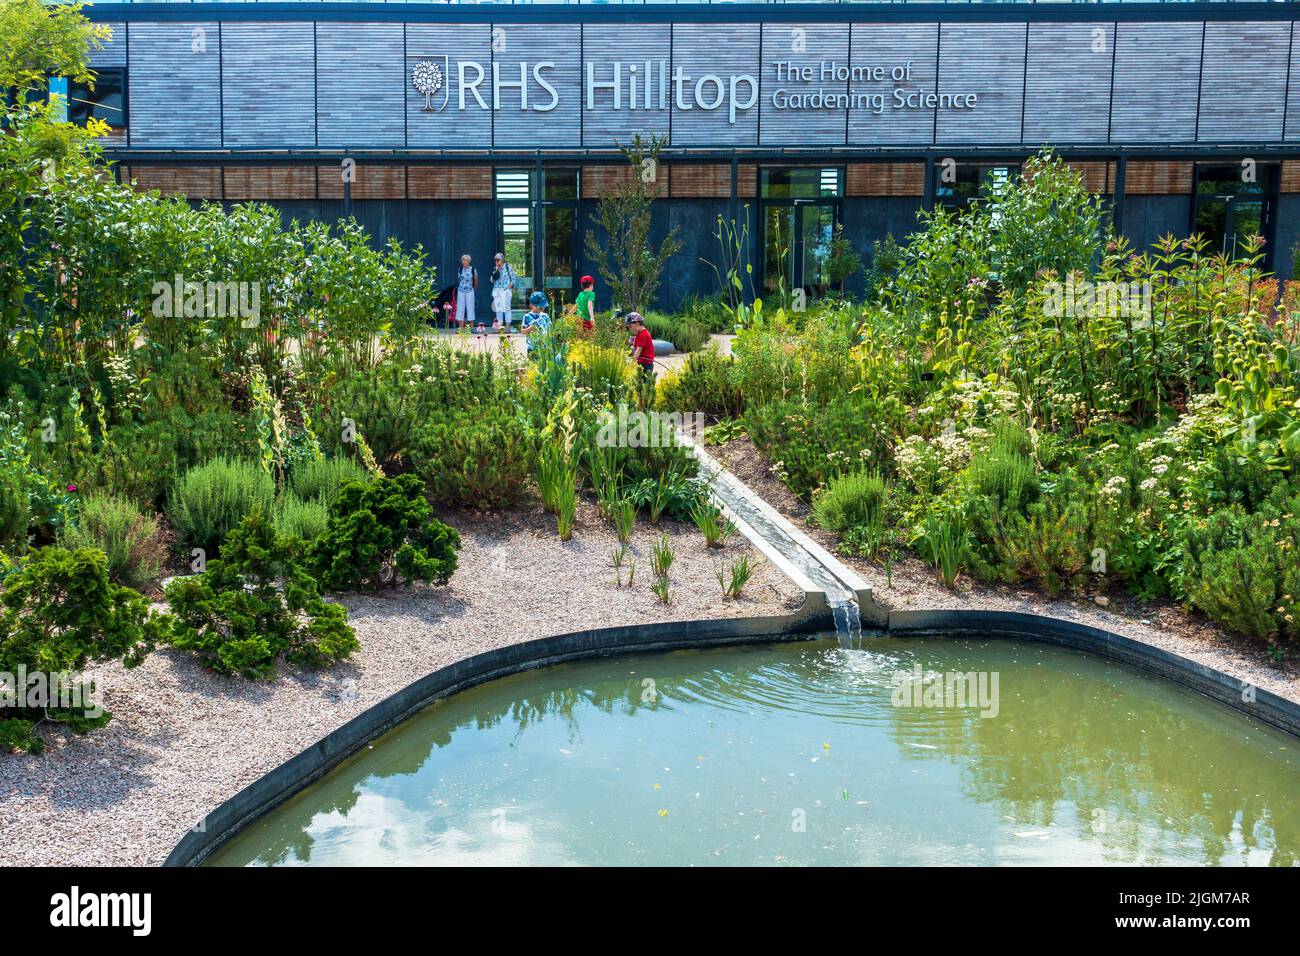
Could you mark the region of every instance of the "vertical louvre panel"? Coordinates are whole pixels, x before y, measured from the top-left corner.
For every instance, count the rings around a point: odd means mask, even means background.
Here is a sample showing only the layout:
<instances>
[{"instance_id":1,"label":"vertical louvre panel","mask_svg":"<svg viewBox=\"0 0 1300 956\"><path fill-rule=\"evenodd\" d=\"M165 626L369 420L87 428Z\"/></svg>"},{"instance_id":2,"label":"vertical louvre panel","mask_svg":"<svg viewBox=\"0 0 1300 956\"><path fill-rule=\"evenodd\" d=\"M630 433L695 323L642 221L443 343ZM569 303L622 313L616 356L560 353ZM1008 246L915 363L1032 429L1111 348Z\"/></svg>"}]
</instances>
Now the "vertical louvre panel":
<instances>
[{"instance_id":1,"label":"vertical louvre panel","mask_svg":"<svg viewBox=\"0 0 1300 956\"><path fill-rule=\"evenodd\" d=\"M611 60L616 59L622 62L620 81L621 109L613 111L614 91L608 88L597 88L593 94L594 110L588 109L587 90L587 64L582 67L583 146L606 149L618 143L627 143L638 133L647 138L651 135L668 136L671 97L664 98L665 108L660 109L660 83L665 75L671 85L671 28L668 24L588 25L583 26L584 46L588 62L595 61L595 77L598 82L611 82L614 78ZM634 75L637 86L637 108L629 107L630 84ZM651 70L650 109L645 109L647 61ZM611 30L617 35L611 44ZM668 68L661 75L661 63Z\"/></svg>"},{"instance_id":2,"label":"vertical louvre panel","mask_svg":"<svg viewBox=\"0 0 1300 956\"><path fill-rule=\"evenodd\" d=\"M731 194L731 166L727 164L679 164L674 165L670 179L670 195L675 198L729 198ZM742 197L752 197L756 192L757 167L752 164L740 164L737 173L737 196Z\"/></svg>"},{"instance_id":3,"label":"vertical louvre panel","mask_svg":"<svg viewBox=\"0 0 1300 956\"><path fill-rule=\"evenodd\" d=\"M934 141L934 109L925 107L893 109L894 88L912 92L933 93L936 85L938 24L895 24L855 23L852 27L852 62L854 66L897 65L912 61L911 78L897 83L891 78L880 82L856 82L852 84L852 93L885 96L884 109L878 114L873 107L850 109L848 136L849 145L928 145Z\"/></svg>"},{"instance_id":4,"label":"vertical louvre panel","mask_svg":"<svg viewBox=\"0 0 1300 956\"><path fill-rule=\"evenodd\" d=\"M672 126L673 144L679 146L753 146L758 142L759 106L737 111L736 122L730 124L726 101L715 109L703 110L696 105L694 95L699 78L708 75L723 77L723 84L729 74L754 74L759 58L760 34L758 24L674 24L673 29L673 71L681 66L688 81L683 86L683 98L689 109L679 109L673 89ZM717 94L711 81L701 91L707 101ZM747 100L748 87L742 83L737 95Z\"/></svg>"},{"instance_id":5,"label":"vertical louvre panel","mask_svg":"<svg viewBox=\"0 0 1300 956\"><path fill-rule=\"evenodd\" d=\"M925 169L923 163L856 163L847 165L846 172L845 195L849 197L918 197L924 194Z\"/></svg>"},{"instance_id":6,"label":"vertical louvre panel","mask_svg":"<svg viewBox=\"0 0 1300 956\"><path fill-rule=\"evenodd\" d=\"M1099 195L1110 194L1113 190L1116 166L1115 162L1095 161L1069 161L1068 166L1082 174L1084 186L1092 193Z\"/></svg>"},{"instance_id":7,"label":"vertical louvre panel","mask_svg":"<svg viewBox=\"0 0 1300 956\"><path fill-rule=\"evenodd\" d=\"M1202 29L1202 23L1121 23L1116 26L1116 51L1111 130L1111 141L1118 143L1191 143L1195 137Z\"/></svg>"},{"instance_id":8,"label":"vertical louvre panel","mask_svg":"<svg viewBox=\"0 0 1300 956\"><path fill-rule=\"evenodd\" d=\"M578 43L581 27L575 24L546 26L509 24L495 28L504 31L505 52L494 54L492 69L499 70L501 82L519 83L521 66L526 64L528 108L523 110L521 91L517 86L501 88L500 108L494 111L494 140L498 148L539 148L578 147L581 143L579 98L580 74ZM555 89L554 95L539 84L535 74L539 61L554 62L554 68L541 71L541 77ZM546 109L556 97L558 101L553 109Z\"/></svg>"},{"instance_id":9,"label":"vertical louvre panel","mask_svg":"<svg viewBox=\"0 0 1300 956\"><path fill-rule=\"evenodd\" d=\"M351 199L406 199L405 167L358 162L353 170L350 192ZM319 197L323 199L343 199L343 179L341 165L323 165L318 167L317 177Z\"/></svg>"},{"instance_id":10,"label":"vertical louvre panel","mask_svg":"<svg viewBox=\"0 0 1300 956\"><path fill-rule=\"evenodd\" d=\"M1206 25L1198 139L1203 142L1275 141L1281 138L1287 78L1287 61L1290 39L1290 25L1283 23L1233 23L1211 22Z\"/></svg>"},{"instance_id":11,"label":"vertical louvre panel","mask_svg":"<svg viewBox=\"0 0 1300 956\"><path fill-rule=\"evenodd\" d=\"M1130 161L1126 166L1125 189L1126 194L1141 195L1185 195L1191 193L1193 177L1193 163L1178 161Z\"/></svg>"},{"instance_id":12,"label":"vertical louvre panel","mask_svg":"<svg viewBox=\"0 0 1300 956\"><path fill-rule=\"evenodd\" d=\"M217 22L188 22L184 23L136 23L129 26L129 65L130 99L128 108L131 141L134 147L208 149L221 147L220 87L220 31Z\"/></svg>"},{"instance_id":13,"label":"vertical louvre panel","mask_svg":"<svg viewBox=\"0 0 1300 956\"><path fill-rule=\"evenodd\" d=\"M1284 138L1289 141L1300 141L1300 23L1293 23L1289 77L1288 102L1286 113L1286 128Z\"/></svg>"},{"instance_id":14,"label":"vertical louvre panel","mask_svg":"<svg viewBox=\"0 0 1300 956\"><path fill-rule=\"evenodd\" d=\"M412 166L407 168L408 197L413 199L493 199L492 167L449 166Z\"/></svg>"},{"instance_id":15,"label":"vertical louvre panel","mask_svg":"<svg viewBox=\"0 0 1300 956\"><path fill-rule=\"evenodd\" d=\"M321 23L316 24L318 139L320 147L373 148L402 147L405 142L405 121L403 101L403 27L399 24Z\"/></svg>"},{"instance_id":16,"label":"vertical louvre panel","mask_svg":"<svg viewBox=\"0 0 1300 956\"><path fill-rule=\"evenodd\" d=\"M759 101L762 113L761 138L762 145L843 145L845 141L845 111L837 105L829 109L776 109L771 102L774 92L780 88L788 94L813 93L820 89L828 93L848 93L848 82L830 77L824 80L819 75L810 81L777 80L776 63L787 60L798 66L819 68L823 61L847 68L849 62L849 30L844 24L780 24L763 25L763 60ZM804 53L793 52L797 30L805 48Z\"/></svg>"},{"instance_id":17,"label":"vertical louvre panel","mask_svg":"<svg viewBox=\"0 0 1300 956\"><path fill-rule=\"evenodd\" d=\"M634 174L630 165L591 165L582 167L581 175L582 199L598 199L607 195L620 184L630 181ZM665 187L669 180L669 171L666 162L657 165L657 176L656 181Z\"/></svg>"},{"instance_id":18,"label":"vertical louvre panel","mask_svg":"<svg viewBox=\"0 0 1300 956\"><path fill-rule=\"evenodd\" d=\"M492 130L491 99L491 27L487 24L466 25L408 24L406 28L406 61L403 82L407 123L407 146L417 149L486 149L491 143ZM441 73L441 88L429 98L432 110L425 111L425 96L412 85L412 69L420 62L431 62ZM457 60L475 61L485 68L481 81L467 63L465 69L466 89L461 88ZM482 107L473 93L478 90L488 108ZM466 109L459 109L462 95Z\"/></svg>"},{"instance_id":19,"label":"vertical louvre panel","mask_svg":"<svg viewBox=\"0 0 1300 956\"><path fill-rule=\"evenodd\" d=\"M1113 58L1114 24L1030 24L1025 101L1024 143L1032 145L1106 143L1109 131L1110 89Z\"/></svg>"},{"instance_id":20,"label":"vertical louvre panel","mask_svg":"<svg viewBox=\"0 0 1300 956\"><path fill-rule=\"evenodd\" d=\"M141 191L158 190L165 195L182 195L192 199L218 200L222 198L222 171L220 167L194 166L162 166L136 165L129 168L136 183L136 190Z\"/></svg>"},{"instance_id":21,"label":"vertical louvre panel","mask_svg":"<svg viewBox=\"0 0 1300 956\"><path fill-rule=\"evenodd\" d=\"M1279 192L1292 194L1300 192L1300 160L1285 160L1282 165ZM1297 275L1296 279L1300 279Z\"/></svg>"},{"instance_id":22,"label":"vertical louvre panel","mask_svg":"<svg viewBox=\"0 0 1300 956\"><path fill-rule=\"evenodd\" d=\"M232 166L224 169L224 199L232 200L316 199L316 168L309 166Z\"/></svg>"},{"instance_id":23,"label":"vertical louvre panel","mask_svg":"<svg viewBox=\"0 0 1300 956\"><path fill-rule=\"evenodd\" d=\"M1019 143L1021 139L1026 24L946 24L941 27L938 91L942 94L978 94L974 108L939 108L936 143L965 144L994 144Z\"/></svg>"},{"instance_id":24,"label":"vertical louvre panel","mask_svg":"<svg viewBox=\"0 0 1300 956\"><path fill-rule=\"evenodd\" d=\"M223 102L226 146L233 148L311 147L315 145L315 81L313 24L309 23L226 23L222 28L223 52Z\"/></svg>"}]
</instances>

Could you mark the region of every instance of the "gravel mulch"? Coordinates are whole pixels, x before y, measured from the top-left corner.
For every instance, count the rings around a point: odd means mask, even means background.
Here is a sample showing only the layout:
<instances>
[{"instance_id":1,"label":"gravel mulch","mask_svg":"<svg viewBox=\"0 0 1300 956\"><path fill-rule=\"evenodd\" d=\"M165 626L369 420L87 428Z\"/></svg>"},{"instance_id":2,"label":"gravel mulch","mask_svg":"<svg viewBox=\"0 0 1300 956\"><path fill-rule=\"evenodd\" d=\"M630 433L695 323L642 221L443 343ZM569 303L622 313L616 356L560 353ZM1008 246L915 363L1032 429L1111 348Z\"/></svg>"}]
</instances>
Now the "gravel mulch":
<instances>
[{"instance_id":1,"label":"gravel mulch","mask_svg":"<svg viewBox=\"0 0 1300 956\"><path fill-rule=\"evenodd\" d=\"M214 675L188 655L164 648L134 671L107 664L86 671L103 687L105 705L115 716L106 727L83 736L49 732L44 756L0 755L0 865L156 865L210 809L367 708L433 670L485 650L559 633L620 624L785 613L802 603L802 592L737 536L721 551L708 551L694 525L663 522L657 529L639 525L630 549L638 569L633 589L616 587L610 557L618 541L589 504L582 503L574 538L560 542L552 518L534 507L493 515L457 514L441 516L461 532L463 544L458 571L447 587L343 598L362 646L352 660L322 672L287 669L275 681L257 683ZM664 607L650 591L650 546L662 531L677 551L670 576L672 604ZM714 570L747 552L759 565L742 598L723 602Z\"/></svg>"},{"instance_id":2,"label":"gravel mulch","mask_svg":"<svg viewBox=\"0 0 1300 956\"><path fill-rule=\"evenodd\" d=\"M986 586L962 577L953 591L940 584L929 566L910 556L896 562L889 576L879 563L842 555L836 549L838 536L809 523L810 507L795 496L771 474L769 462L747 437L708 450L718 461L804 531L864 577L873 588L876 600L890 609L993 609L1043 614L1095 626L1175 653L1300 703L1300 670L1294 662L1274 663L1267 656L1262 645L1218 627L1200 615L1188 613L1170 601L1139 601L1118 590L1097 593L1065 594L1054 598L1030 587ZM1094 601L1100 595L1107 604L1104 608Z\"/></svg>"}]
</instances>

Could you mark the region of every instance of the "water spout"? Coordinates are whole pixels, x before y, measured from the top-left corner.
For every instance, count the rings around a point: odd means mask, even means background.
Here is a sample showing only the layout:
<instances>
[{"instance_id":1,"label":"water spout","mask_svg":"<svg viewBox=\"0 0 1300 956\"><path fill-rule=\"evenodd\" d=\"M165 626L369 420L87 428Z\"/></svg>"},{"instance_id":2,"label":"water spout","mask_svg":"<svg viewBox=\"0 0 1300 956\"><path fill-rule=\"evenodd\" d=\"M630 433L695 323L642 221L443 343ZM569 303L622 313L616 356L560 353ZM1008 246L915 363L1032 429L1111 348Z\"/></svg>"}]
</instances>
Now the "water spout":
<instances>
[{"instance_id":1,"label":"water spout","mask_svg":"<svg viewBox=\"0 0 1300 956\"><path fill-rule=\"evenodd\" d=\"M863 638L860 614L860 610L856 602L849 600L830 602L837 635L841 647L852 649L861 649L863 645Z\"/></svg>"}]
</instances>

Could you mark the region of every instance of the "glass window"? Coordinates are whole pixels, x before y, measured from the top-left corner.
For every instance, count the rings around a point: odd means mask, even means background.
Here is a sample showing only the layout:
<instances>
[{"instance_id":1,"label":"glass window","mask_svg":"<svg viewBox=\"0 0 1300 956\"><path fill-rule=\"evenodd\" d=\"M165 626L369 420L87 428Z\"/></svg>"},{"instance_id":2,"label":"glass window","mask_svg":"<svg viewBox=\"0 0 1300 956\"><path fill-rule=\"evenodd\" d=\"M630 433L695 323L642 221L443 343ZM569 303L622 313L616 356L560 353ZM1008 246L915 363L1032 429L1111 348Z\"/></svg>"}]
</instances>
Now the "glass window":
<instances>
[{"instance_id":1,"label":"glass window","mask_svg":"<svg viewBox=\"0 0 1300 956\"><path fill-rule=\"evenodd\" d=\"M959 163L952 167L952 178L945 182L945 166L936 166L935 181L935 202L951 206L964 206L975 200L987 196L995 186L1007 183L1019 172L1019 166L1014 164L989 164Z\"/></svg>"},{"instance_id":2,"label":"glass window","mask_svg":"<svg viewBox=\"0 0 1300 956\"><path fill-rule=\"evenodd\" d=\"M532 181L532 171L525 169L497 169L495 175L495 192L497 200L529 199L533 198Z\"/></svg>"},{"instance_id":3,"label":"glass window","mask_svg":"<svg viewBox=\"0 0 1300 956\"><path fill-rule=\"evenodd\" d=\"M1253 236L1265 236L1269 230L1268 213L1277 182L1276 165L1215 164L1197 166L1192 230L1208 241L1209 251L1232 257L1246 256L1246 241Z\"/></svg>"},{"instance_id":4,"label":"glass window","mask_svg":"<svg viewBox=\"0 0 1300 956\"><path fill-rule=\"evenodd\" d=\"M834 198L842 195L842 169L838 167L779 167L763 169L761 175L762 197L767 198Z\"/></svg>"},{"instance_id":5,"label":"glass window","mask_svg":"<svg viewBox=\"0 0 1300 956\"><path fill-rule=\"evenodd\" d=\"M92 117L106 122L110 127L123 128L127 126L125 69L107 69L99 70L92 89L88 84L68 82L68 120L75 125L85 126Z\"/></svg>"},{"instance_id":6,"label":"glass window","mask_svg":"<svg viewBox=\"0 0 1300 956\"><path fill-rule=\"evenodd\" d=\"M563 199L579 199L579 172L578 168L560 169L546 168L544 172L544 179L543 198L548 200Z\"/></svg>"}]
</instances>

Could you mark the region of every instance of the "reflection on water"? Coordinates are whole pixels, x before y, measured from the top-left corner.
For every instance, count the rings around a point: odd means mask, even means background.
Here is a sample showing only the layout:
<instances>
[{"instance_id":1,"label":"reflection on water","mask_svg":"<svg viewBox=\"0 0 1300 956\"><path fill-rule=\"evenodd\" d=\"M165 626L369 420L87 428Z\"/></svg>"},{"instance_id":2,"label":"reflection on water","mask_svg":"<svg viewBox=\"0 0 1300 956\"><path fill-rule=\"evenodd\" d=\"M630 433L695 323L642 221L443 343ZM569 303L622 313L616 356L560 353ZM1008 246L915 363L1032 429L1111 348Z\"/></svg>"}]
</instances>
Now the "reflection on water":
<instances>
[{"instance_id":1,"label":"reflection on water","mask_svg":"<svg viewBox=\"0 0 1300 956\"><path fill-rule=\"evenodd\" d=\"M833 640L634 657L558 667L501 680L436 704L271 814L222 850L211 862L222 865L895 864L1295 864L1300 853L1300 767L1295 740L1177 687L1071 651L1017 642L882 639L861 650L842 650ZM981 717L979 709L893 705L898 673L924 671L997 674L997 716Z\"/></svg>"}]
</instances>

